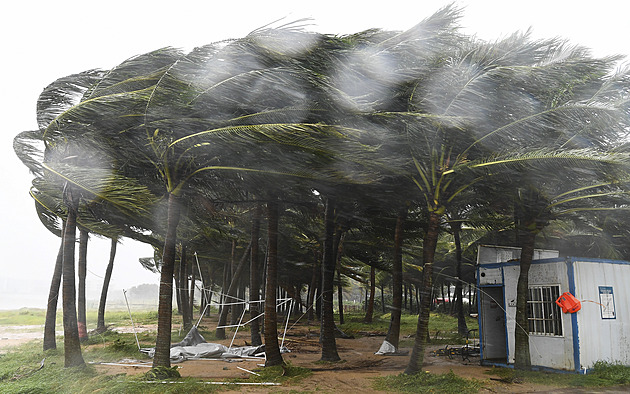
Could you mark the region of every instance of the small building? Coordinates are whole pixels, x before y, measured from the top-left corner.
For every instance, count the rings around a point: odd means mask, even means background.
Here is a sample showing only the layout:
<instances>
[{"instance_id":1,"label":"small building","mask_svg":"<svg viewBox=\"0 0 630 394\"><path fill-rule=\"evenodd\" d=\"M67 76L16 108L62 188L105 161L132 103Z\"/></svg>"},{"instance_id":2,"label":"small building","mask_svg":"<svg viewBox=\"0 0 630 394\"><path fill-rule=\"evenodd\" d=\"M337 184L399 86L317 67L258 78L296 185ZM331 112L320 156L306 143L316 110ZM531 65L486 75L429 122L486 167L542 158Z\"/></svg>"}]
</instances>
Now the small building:
<instances>
[{"instance_id":1,"label":"small building","mask_svg":"<svg viewBox=\"0 0 630 394\"><path fill-rule=\"evenodd\" d=\"M630 365L630 262L624 261L569 257L561 258L556 250L536 250L529 274L528 327L531 362L532 366L566 371L587 372L598 360ZM478 293L478 311L481 358L481 364L509 366L514 364L514 340L516 308L516 289L520 270L519 266L520 248L479 246L476 273ZM581 302L581 309L574 313L563 313L555 301L565 292L569 292Z\"/></svg>"}]
</instances>

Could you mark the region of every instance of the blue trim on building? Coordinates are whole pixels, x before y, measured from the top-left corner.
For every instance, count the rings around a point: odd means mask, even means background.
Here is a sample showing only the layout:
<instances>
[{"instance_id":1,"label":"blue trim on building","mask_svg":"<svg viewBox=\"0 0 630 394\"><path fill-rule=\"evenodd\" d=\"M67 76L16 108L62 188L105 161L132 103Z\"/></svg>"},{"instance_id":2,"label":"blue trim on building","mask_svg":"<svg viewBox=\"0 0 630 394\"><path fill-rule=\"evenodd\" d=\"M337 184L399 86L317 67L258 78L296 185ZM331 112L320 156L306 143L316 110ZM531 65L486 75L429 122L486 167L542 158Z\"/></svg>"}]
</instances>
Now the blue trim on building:
<instances>
[{"instance_id":1,"label":"blue trim on building","mask_svg":"<svg viewBox=\"0 0 630 394\"><path fill-rule=\"evenodd\" d=\"M571 316L572 331L573 341L573 352L574 366L575 370L579 373L581 370L580 354L579 337L579 333L577 317L577 313L572 313ZM569 292L574 295L576 294L576 288L574 266L574 259L570 257L566 258L567 273L569 288ZM578 260L583 261L583 258Z\"/></svg>"},{"instance_id":2,"label":"blue trim on building","mask_svg":"<svg viewBox=\"0 0 630 394\"><path fill-rule=\"evenodd\" d=\"M573 262L583 262L604 263L610 264L625 265L630 265L630 261L620 260L599 259L595 258L590 258L576 257L570 256L566 258L569 259Z\"/></svg>"}]
</instances>

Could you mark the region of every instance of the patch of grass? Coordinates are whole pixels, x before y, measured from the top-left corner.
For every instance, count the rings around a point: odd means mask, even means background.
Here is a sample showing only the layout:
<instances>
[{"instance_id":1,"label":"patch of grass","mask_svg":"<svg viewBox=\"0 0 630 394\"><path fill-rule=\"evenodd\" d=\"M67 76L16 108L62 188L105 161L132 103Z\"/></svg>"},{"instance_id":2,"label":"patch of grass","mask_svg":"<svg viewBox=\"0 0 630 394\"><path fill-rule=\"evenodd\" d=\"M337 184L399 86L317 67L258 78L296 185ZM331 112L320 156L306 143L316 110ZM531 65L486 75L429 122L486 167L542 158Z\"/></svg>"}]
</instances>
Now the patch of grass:
<instances>
[{"instance_id":1,"label":"patch of grass","mask_svg":"<svg viewBox=\"0 0 630 394\"><path fill-rule=\"evenodd\" d=\"M588 383L595 383L599 386L601 382L605 385L621 385L630 384L630 367L622 365L618 363L609 363L600 361L595 364L591 372L584 377L590 377L594 380Z\"/></svg>"},{"instance_id":2,"label":"patch of grass","mask_svg":"<svg viewBox=\"0 0 630 394\"><path fill-rule=\"evenodd\" d=\"M297 382L307 377L312 375L311 369L295 366L288 362L284 365L273 366L254 370L254 371L261 376L253 375L246 381L251 382L265 382L282 383Z\"/></svg>"},{"instance_id":3,"label":"patch of grass","mask_svg":"<svg viewBox=\"0 0 630 394\"><path fill-rule=\"evenodd\" d=\"M430 313L429 330L431 344L465 344L465 338L460 336L457 331L457 317L446 314L436 313ZM375 315L372 323L363 323L364 314L350 314L344 315L345 323L339 327L345 332L359 337L361 332L379 332L386 333L389 327L391 315L389 314ZM401 317L400 347L409 347L413 345L417 325L418 315L403 314ZM478 323L476 319L467 317L466 321L468 329L478 329Z\"/></svg>"},{"instance_id":4,"label":"patch of grass","mask_svg":"<svg viewBox=\"0 0 630 394\"><path fill-rule=\"evenodd\" d=\"M46 309L28 308L23 308L18 310L0 310L0 326L21 325L42 325L45 323ZM107 325L124 325L126 326L131 324L128 311L124 310L107 310L105 314L105 321ZM152 310L148 311L132 311L132 315L133 319L136 324L155 324L157 321L157 311ZM86 310L86 319L89 330L95 329L97 324L98 310ZM61 308L58 308L56 319L57 326L60 327L63 317ZM175 312L173 315L173 325L181 323L181 317Z\"/></svg>"},{"instance_id":5,"label":"patch of grass","mask_svg":"<svg viewBox=\"0 0 630 394\"><path fill-rule=\"evenodd\" d=\"M0 393L78 393L95 392L111 394L118 393L212 393L219 390L218 386L204 384L198 380L192 379L177 379L177 383L170 384L150 383L145 380L143 376L136 376L116 375L112 376L100 375L92 365L76 368L64 368L64 353L62 343L59 349L43 352L40 344L29 343L12 349L7 353L0 356ZM114 341L104 349L97 346L88 346L83 349L84 358L88 363L92 357L101 358L106 357L110 347L120 347L120 345L110 345ZM135 345L133 351L125 356L135 358L139 355ZM126 345L122 345L122 349L117 350L119 355L124 354ZM44 367L39 369L42 359L44 359Z\"/></svg>"},{"instance_id":6,"label":"patch of grass","mask_svg":"<svg viewBox=\"0 0 630 394\"><path fill-rule=\"evenodd\" d=\"M28 308L22 308L18 310L4 310L0 311L0 325L4 326L11 325L39 325L44 324L46 311L44 309Z\"/></svg>"},{"instance_id":7,"label":"patch of grass","mask_svg":"<svg viewBox=\"0 0 630 394\"><path fill-rule=\"evenodd\" d=\"M419 372L418 374L410 375L403 374L380 377L375 379L374 389L392 392L424 393L477 393L483 386L482 382L474 379L472 380L461 378L451 371L446 374L434 374L427 372Z\"/></svg>"},{"instance_id":8,"label":"patch of grass","mask_svg":"<svg viewBox=\"0 0 630 394\"><path fill-rule=\"evenodd\" d=\"M503 383L525 383L523 382L538 384L554 387L605 387L630 384L630 367L615 363L597 362L589 373L585 375L581 374L540 371L524 371L507 368L494 368L486 374L497 376Z\"/></svg>"},{"instance_id":9,"label":"patch of grass","mask_svg":"<svg viewBox=\"0 0 630 394\"><path fill-rule=\"evenodd\" d=\"M144 378L149 381L168 380L178 379L182 377L178 370L178 366L168 367L159 366L152 368L144 374Z\"/></svg>"}]
</instances>

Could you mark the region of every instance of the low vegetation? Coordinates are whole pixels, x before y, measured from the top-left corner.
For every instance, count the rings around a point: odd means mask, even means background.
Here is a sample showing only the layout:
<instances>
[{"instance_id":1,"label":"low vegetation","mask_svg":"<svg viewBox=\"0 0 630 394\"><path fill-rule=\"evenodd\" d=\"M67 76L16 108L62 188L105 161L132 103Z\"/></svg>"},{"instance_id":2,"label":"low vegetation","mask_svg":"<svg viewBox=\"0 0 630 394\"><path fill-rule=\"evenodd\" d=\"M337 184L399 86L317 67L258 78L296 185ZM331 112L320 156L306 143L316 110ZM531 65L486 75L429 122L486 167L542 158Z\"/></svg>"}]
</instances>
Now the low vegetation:
<instances>
[{"instance_id":1,"label":"low vegetation","mask_svg":"<svg viewBox=\"0 0 630 394\"><path fill-rule=\"evenodd\" d=\"M148 361L147 357L138 351L134 334L108 331L101 334L92 335L82 350L88 366L81 368L63 368L63 341L58 341L59 349L42 352L40 341L35 341L9 349L4 349L5 354L0 354L0 393L71 393L88 392L111 393L182 393L187 392L208 393L226 390L225 386L210 384L199 379L181 378L177 367L149 370L144 374L133 376L100 374L92 364L98 362L115 362L129 358ZM600 362L586 375L518 371L505 368L493 368L489 370L487 380L466 379L457 375L457 370L444 374L435 374L424 371L415 375L391 375L374 379L373 385L374 389L395 392L406 392L475 393L497 381L503 384L521 385L526 383L568 388L595 388L630 384L630 367ZM269 382L298 387L300 381L314 373L309 369L287 363L283 366L256 369L246 382ZM373 324L362 323L362 314L347 314L345 325L340 325L340 329L356 338L386 332L389 322L389 314L375 315ZM452 316L436 314L431 316L430 325L431 341L435 344L463 343L464 339L457 336L457 320ZM14 325L41 324L44 313L37 310L21 310L17 311L0 311L0 325ZM413 333L417 315L403 315L401 326L401 339L409 341L406 346L412 346L409 338ZM129 326L129 316L115 311L107 315L108 322L120 326ZM150 347L154 344L155 332L138 333L138 340L141 347ZM134 314L142 324L155 324L155 312L139 312ZM213 331L202 331L203 336L210 341L214 338ZM185 333L173 331L173 341L179 341ZM477 329L476 321L469 320L468 328ZM317 331L318 323L312 323L312 331ZM232 379L230 383L238 383L244 380ZM156 384L165 381L173 383Z\"/></svg>"},{"instance_id":2,"label":"low vegetation","mask_svg":"<svg viewBox=\"0 0 630 394\"><path fill-rule=\"evenodd\" d=\"M483 382L478 380L465 379L458 376L452 371L445 374L433 374L425 371L414 375L405 375L405 374L386 376L381 378L377 378L374 387L377 389L387 391L419 393L477 393L483 386Z\"/></svg>"}]
</instances>

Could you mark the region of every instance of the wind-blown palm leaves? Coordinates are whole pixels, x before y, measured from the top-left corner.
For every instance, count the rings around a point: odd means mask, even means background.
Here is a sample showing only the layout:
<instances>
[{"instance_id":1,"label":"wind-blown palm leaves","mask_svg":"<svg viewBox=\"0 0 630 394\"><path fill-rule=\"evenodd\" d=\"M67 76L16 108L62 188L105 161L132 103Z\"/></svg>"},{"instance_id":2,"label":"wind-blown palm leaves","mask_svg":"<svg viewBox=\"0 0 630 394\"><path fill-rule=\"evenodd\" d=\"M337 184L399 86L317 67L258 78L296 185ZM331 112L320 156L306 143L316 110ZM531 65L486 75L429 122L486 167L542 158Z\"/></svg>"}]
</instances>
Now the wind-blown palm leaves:
<instances>
[{"instance_id":1,"label":"wind-blown palm leaves","mask_svg":"<svg viewBox=\"0 0 630 394\"><path fill-rule=\"evenodd\" d=\"M159 319L154 366L169 366L172 280L178 238L190 247L223 232L219 215L201 213L206 208L239 200L268 205L268 237L276 238L280 200L327 202L323 242L327 292L331 292L335 261L332 245L340 207L350 202L362 206L382 205L389 212L410 206L410 212L426 214L423 248L424 293L415 346L407 372L418 372L427 328L432 272L439 233L445 221L478 206L491 207L505 214L522 200L519 218L533 218L545 224L561 215L579 215L584 221L589 210L625 205L625 184L616 181L628 165L624 148L614 149L628 130L628 71L612 73L616 58L592 59L586 50L557 39L532 41L526 32L491 44L458 33L459 10L449 6L405 32L370 30L343 37L305 32L296 25L259 29L242 38L210 44L186 53L169 47L128 59L110 71L89 71L58 80L44 91L38 107L40 131L23 133L16 138L16 150L38 178L33 194L47 211L62 216L71 211L69 204L60 204L63 190L78 219L133 231L149 230L163 241ZM276 246L288 236L269 243L269 274L275 277ZM513 198L498 204L491 191L500 188ZM539 178L551 171L564 177ZM325 313L332 317L332 297Z\"/></svg>"},{"instance_id":2,"label":"wind-blown palm leaves","mask_svg":"<svg viewBox=\"0 0 630 394\"><path fill-rule=\"evenodd\" d=\"M430 247L434 247L441 216L449 210L449 206L467 189L487 176L525 181L529 175L527 164L545 165L563 173L585 163L595 164L590 173L594 178L606 173L595 169L609 166L607 174L613 174L612 167L622 168L627 165L627 156L614 156L601 150L610 146L609 136L626 133L626 103L617 96L598 95L598 91L605 88L612 59L596 60L588 58L582 49L565 49L563 43L556 40L532 43L526 35L515 35L494 45L473 42L466 46L442 68L433 74L425 87L426 91L415 98L416 112L436 114L431 123L415 122L408 127L412 140L419 143L411 147L417 174L413 178L429 210L430 220L424 243L425 284L430 282L430 270L434 262ZM420 315L416 343L407 372L416 372L422 360L422 340L426 335L427 303ZM601 133L604 124L611 128L611 134ZM574 148L589 148L591 151L579 150ZM477 171L485 167L485 174Z\"/></svg>"}]
</instances>

